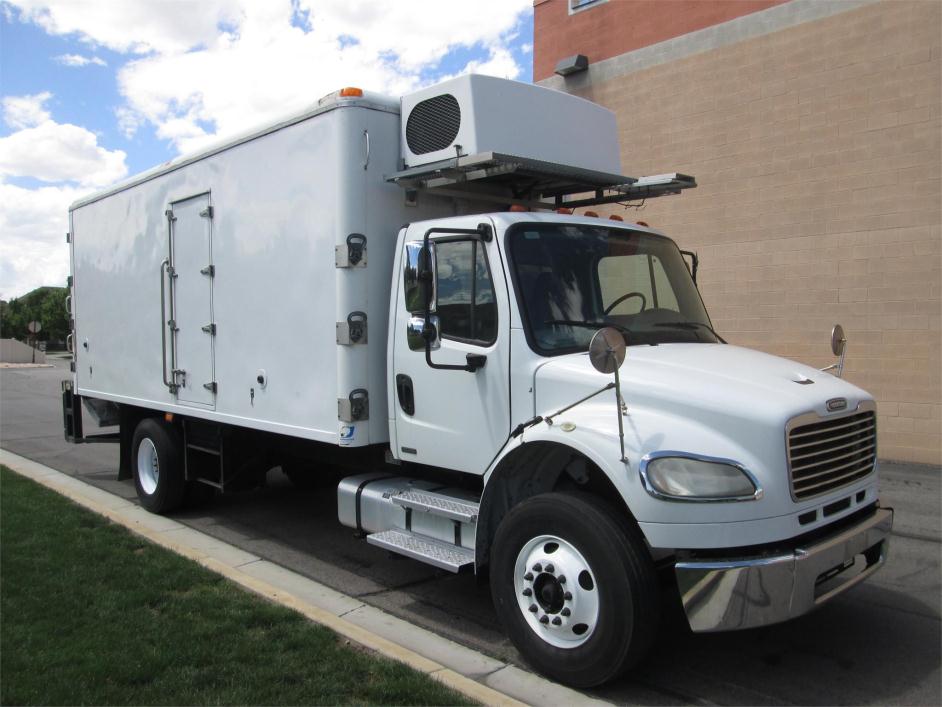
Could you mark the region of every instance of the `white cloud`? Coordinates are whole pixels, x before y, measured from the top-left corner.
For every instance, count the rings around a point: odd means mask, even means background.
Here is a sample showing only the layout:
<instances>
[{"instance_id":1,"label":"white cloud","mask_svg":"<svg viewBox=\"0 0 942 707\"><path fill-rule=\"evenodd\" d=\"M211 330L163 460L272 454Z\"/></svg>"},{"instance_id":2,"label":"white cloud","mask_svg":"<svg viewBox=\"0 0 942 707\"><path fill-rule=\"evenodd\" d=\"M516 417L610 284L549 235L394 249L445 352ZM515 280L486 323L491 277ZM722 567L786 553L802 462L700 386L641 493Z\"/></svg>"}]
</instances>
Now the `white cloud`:
<instances>
[{"instance_id":1,"label":"white cloud","mask_svg":"<svg viewBox=\"0 0 942 707\"><path fill-rule=\"evenodd\" d=\"M63 65L71 67L81 67L89 65L95 65L104 67L108 65L104 60L97 56L88 57L78 54L65 54L54 57L54 60Z\"/></svg>"},{"instance_id":2,"label":"white cloud","mask_svg":"<svg viewBox=\"0 0 942 707\"><path fill-rule=\"evenodd\" d=\"M65 238L68 227L68 205L88 191L72 187L45 187L37 189L25 189L0 181L0 293L0 298L6 299L23 295L38 286L47 285L64 286L69 270L69 253Z\"/></svg>"},{"instance_id":3,"label":"white cloud","mask_svg":"<svg viewBox=\"0 0 942 707\"><path fill-rule=\"evenodd\" d=\"M132 0L3 0L17 9L19 20L36 23L51 35L64 35L77 34L83 41L94 46L103 46L122 53L145 54L151 52L170 53L183 51L215 40L220 24L238 23L243 2L252 4L252 0L175 0L171 2L144 2Z\"/></svg>"},{"instance_id":4,"label":"white cloud","mask_svg":"<svg viewBox=\"0 0 942 707\"><path fill-rule=\"evenodd\" d=\"M20 129L35 126L49 119L51 114L45 109L44 104L53 96L48 91L33 95L15 96L4 97L2 102L4 121L8 126L14 129Z\"/></svg>"},{"instance_id":5,"label":"white cloud","mask_svg":"<svg viewBox=\"0 0 942 707\"><path fill-rule=\"evenodd\" d=\"M120 150L108 150L98 145L96 135L84 128L70 124L60 124L48 119L34 127L25 128L0 139L0 176L30 177L49 182L71 181L86 186L98 186L107 184L123 178L127 173L125 161L126 154Z\"/></svg>"},{"instance_id":6,"label":"white cloud","mask_svg":"<svg viewBox=\"0 0 942 707\"><path fill-rule=\"evenodd\" d=\"M202 48L184 53L153 54L131 62L119 71L119 89L126 99L125 125L148 122L157 127L157 134L185 152L314 103L320 96L347 84L396 95L418 88L452 48L482 46L484 58L472 61L455 74L473 71L515 79L522 71L504 45L532 0L479 0L465 3L452 0L416 0L379 4L365 0L299 0L298 9L305 16L304 28L292 23L292 4L287 0L265 2L245 2L231 31L219 34Z\"/></svg>"}]
</instances>

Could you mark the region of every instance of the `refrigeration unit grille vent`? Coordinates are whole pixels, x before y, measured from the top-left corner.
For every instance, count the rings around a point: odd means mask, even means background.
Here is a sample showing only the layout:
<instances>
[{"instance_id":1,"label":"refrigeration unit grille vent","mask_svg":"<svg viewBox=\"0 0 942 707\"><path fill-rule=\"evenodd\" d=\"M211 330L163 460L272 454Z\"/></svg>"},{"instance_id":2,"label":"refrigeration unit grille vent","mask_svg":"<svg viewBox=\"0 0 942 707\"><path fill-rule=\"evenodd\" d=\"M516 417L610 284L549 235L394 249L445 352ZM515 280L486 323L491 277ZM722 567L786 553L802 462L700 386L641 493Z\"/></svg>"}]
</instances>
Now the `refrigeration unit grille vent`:
<instances>
[{"instance_id":1,"label":"refrigeration unit grille vent","mask_svg":"<svg viewBox=\"0 0 942 707\"><path fill-rule=\"evenodd\" d=\"M452 94L442 94L417 103L410 113L406 124L406 138L407 144L412 153L418 155L425 154L448 148L457 137L461 121L461 110L458 102Z\"/></svg>"},{"instance_id":2,"label":"refrigeration unit grille vent","mask_svg":"<svg viewBox=\"0 0 942 707\"><path fill-rule=\"evenodd\" d=\"M875 469L877 441L875 412L867 411L852 415L793 427L788 434L789 467L793 497L798 500L814 497L842 487L870 474Z\"/></svg>"}]
</instances>

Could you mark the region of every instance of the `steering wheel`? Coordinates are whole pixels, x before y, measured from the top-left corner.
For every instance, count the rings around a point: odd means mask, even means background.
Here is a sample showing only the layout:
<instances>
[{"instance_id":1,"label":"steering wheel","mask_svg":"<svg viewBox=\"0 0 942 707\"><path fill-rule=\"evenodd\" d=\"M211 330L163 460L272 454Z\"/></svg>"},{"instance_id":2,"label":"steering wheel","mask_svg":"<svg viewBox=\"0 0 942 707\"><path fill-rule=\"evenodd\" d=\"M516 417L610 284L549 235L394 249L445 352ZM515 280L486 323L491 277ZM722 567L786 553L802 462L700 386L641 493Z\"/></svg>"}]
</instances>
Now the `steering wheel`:
<instances>
[{"instance_id":1,"label":"steering wheel","mask_svg":"<svg viewBox=\"0 0 942 707\"><path fill-rule=\"evenodd\" d=\"M626 300L633 297L639 297L642 301L640 311L644 311L646 308L646 298L644 294L636 291L627 293L617 298L604 310L604 314L609 314L617 305Z\"/></svg>"}]
</instances>

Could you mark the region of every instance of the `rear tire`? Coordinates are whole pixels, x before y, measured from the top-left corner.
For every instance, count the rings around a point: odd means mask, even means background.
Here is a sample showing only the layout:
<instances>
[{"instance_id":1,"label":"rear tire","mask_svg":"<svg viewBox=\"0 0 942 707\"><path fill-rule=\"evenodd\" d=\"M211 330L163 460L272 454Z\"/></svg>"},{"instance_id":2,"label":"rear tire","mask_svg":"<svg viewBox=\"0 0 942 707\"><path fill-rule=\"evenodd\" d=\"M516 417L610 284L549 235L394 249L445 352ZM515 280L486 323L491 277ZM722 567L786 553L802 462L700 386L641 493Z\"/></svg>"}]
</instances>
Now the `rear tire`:
<instances>
[{"instance_id":1,"label":"rear tire","mask_svg":"<svg viewBox=\"0 0 942 707\"><path fill-rule=\"evenodd\" d=\"M146 418L138 424L133 437L131 457L135 486L139 500L144 508L153 513L163 514L178 508L182 503L186 489L182 456L182 447L178 434L170 425L156 418Z\"/></svg>"},{"instance_id":2,"label":"rear tire","mask_svg":"<svg viewBox=\"0 0 942 707\"><path fill-rule=\"evenodd\" d=\"M500 524L492 547L491 592L497 613L517 649L537 670L562 683L576 687L590 687L611 680L643 658L653 641L659 617L659 592L655 569L639 532L595 497L580 493L546 493L527 499L511 510Z\"/></svg>"}]
</instances>

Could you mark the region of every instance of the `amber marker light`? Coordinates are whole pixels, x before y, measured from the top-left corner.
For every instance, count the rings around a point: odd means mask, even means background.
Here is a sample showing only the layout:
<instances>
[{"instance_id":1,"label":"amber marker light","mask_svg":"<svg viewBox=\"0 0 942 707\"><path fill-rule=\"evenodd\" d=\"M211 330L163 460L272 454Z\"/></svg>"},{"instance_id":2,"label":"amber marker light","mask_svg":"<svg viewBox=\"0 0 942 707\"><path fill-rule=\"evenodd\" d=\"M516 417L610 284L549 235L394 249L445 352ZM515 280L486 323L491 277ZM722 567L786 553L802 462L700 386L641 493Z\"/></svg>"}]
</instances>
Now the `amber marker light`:
<instances>
[{"instance_id":1,"label":"amber marker light","mask_svg":"<svg viewBox=\"0 0 942 707\"><path fill-rule=\"evenodd\" d=\"M528 212L530 209L524 205L516 204L512 204L509 209L510 212Z\"/></svg>"},{"instance_id":2,"label":"amber marker light","mask_svg":"<svg viewBox=\"0 0 942 707\"><path fill-rule=\"evenodd\" d=\"M166 412L164 416L165 421L169 423L173 422L174 417L173 413L167 412Z\"/></svg>"},{"instance_id":3,"label":"amber marker light","mask_svg":"<svg viewBox=\"0 0 942 707\"><path fill-rule=\"evenodd\" d=\"M354 87L346 87L341 89L339 93L340 97L362 97L363 93L362 89Z\"/></svg>"},{"instance_id":4,"label":"amber marker light","mask_svg":"<svg viewBox=\"0 0 942 707\"><path fill-rule=\"evenodd\" d=\"M620 217L622 216L615 214L611 214L613 215L610 215L609 219L615 221L624 221L623 217Z\"/></svg>"}]
</instances>

